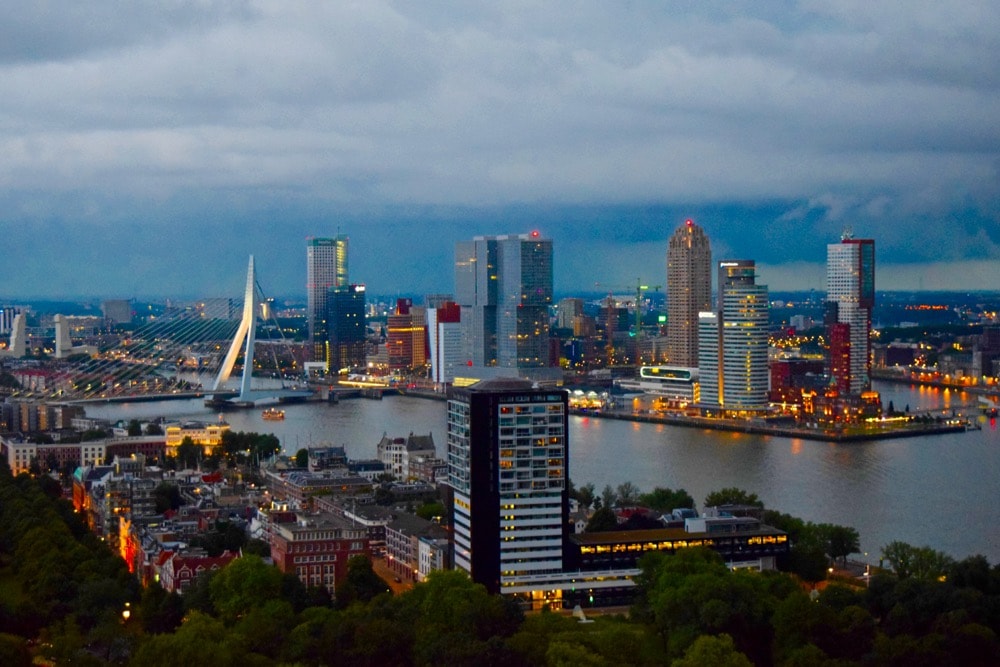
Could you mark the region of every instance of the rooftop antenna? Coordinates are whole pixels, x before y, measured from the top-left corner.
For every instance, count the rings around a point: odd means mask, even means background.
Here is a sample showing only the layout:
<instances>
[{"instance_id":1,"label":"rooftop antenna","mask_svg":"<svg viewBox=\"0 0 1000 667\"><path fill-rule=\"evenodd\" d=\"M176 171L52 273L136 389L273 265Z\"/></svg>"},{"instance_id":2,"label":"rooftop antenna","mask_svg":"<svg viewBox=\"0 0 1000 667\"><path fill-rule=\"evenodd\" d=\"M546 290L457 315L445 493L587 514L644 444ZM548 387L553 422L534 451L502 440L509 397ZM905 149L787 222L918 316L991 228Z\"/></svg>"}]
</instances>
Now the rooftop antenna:
<instances>
[{"instance_id":1,"label":"rooftop antenna","mask_svg":"<svg viewBox=\"0 0 1000 667\"><path fill-rule=\"evenodd\" d=\"M845 226L841 236L841 241L845 241L853 239L854 235L853 230L851 226Z\"/></svg>"}]
</instances>

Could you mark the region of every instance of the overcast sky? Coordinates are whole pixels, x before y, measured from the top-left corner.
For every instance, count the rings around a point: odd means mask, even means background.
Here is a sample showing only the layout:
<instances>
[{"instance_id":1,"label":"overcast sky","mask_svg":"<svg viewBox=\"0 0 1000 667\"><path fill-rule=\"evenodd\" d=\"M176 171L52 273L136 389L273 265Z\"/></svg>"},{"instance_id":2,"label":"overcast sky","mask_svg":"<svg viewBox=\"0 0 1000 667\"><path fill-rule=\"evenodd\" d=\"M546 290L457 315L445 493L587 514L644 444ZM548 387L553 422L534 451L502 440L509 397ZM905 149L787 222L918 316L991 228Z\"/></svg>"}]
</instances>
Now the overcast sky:
<instances>
[{"instance_id":1,"label":"overcast sky","mask_svg":"<svg viewBox=\"0 0 1000 667\"><path fill-rule=\"evenodd\" d=\"M350 277L378 293L452 291L454 241L476 235L539 231L554 240L556 291L590 290L594 284L664 283L666 239L689 216L707 229L716 258L755 258L772 290L822 288L826 247L849 225L856 236L876 238L879 289L1000 289L1000 5L991 0L740 2L332 2L169 0L121 2L8 2L0 26L0 231L3 264L0 298L90 296L236 296L242 291L247 255L256 255L261 284L270 295L305 294L305 237L346 234L351 238Z\"/></svg>"}]
</instances>

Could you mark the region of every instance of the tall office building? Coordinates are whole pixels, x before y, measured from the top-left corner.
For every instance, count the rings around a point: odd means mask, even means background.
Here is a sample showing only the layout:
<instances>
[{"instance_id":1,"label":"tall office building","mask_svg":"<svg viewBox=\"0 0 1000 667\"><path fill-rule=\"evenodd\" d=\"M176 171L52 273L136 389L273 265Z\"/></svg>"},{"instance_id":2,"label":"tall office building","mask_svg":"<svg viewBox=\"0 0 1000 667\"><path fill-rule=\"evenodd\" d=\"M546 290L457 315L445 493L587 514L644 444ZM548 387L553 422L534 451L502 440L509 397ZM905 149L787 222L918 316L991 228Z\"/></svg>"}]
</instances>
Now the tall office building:
<instances>
[{"instance_id":1,"label":"tall office building","mask_svg":"<svg viewBox=\"0 0 1000 667\"><path fill-rule=\"evenodd\" d=\"M467 357L471 366L515 369L548 367L549 363L549 324L548 309L552 302L552 241L541 237L537 231L530 234L490 237L477 237L471 241L459 242L456 247L456 301L460 304L463 329L466 333Z\"/></svg>"},{"instance_id":2,"label":"tall office building","mask_svg":"<svg viewBox=\"0 0 1000 667\"><path fill-rule=\"evenodd\" d=\"M311 361L325 361L329 370L329 356L327 346L329 339L326 310L328 293L331 288L346 286L348 282L348 237L341 235L334 238L307 238L307 311L309 340L311 344Z\"/></svg>"},{"instance_id":3,"label":"tall office building","mask_svg":"<svg viewBox=\"0 0 1000 667\"><path fill-rule=\"evenodd\" d=\"M716 311L699 313L699 354L698 365L700 372L702 406L730 413L751 413L766 410L768 405L768 362L769 306L767 285L756 285L755 264L753 260L730 260L720 262L718 277L719 293Z\"/></svg>"},{"instance_id":4,"label":"tall office building","mask_svg":"<svg viewBox=\"0 0 1000 667\"><path fill-rule=\"evenodd\" d=\"M711 250L709 240L701 227L688 220L675 231L669 242L667 253L667 320L666 331L668 360L672 366L693 367L698 366L699 326L699 313L711 311L712 302Z\"/></svg>"},{"instance_id":5,"label":"tall office building","mask_svg":"<svg viewBox=\"0 0 1000 667\"><path fill-rule=\"evenodd\" d=\"M858 395L870 389L871 357L870 334L875 293L875 264L874 239L854 239L850 233L846 232L839 243L827 245L827 326L834 324L847 325L848 331L838 328L840 343L837 350L832 351L830 369L832 381L843 391L852 395Z\"/></svg>"},{"instance_id":6,"label":"tall office building","mask_svg":"<svg viewBox=\"0 0 1000 667\"><path fill-rule=\"evenodd\" d=\"M333 373L366 367L366 294L364 285L351 284L344 286L331 288L328 292L327 312L330 332L329 347L329 370Z\"/></svg>"},{"instance_id":7,"label":"tall office building","mask_svg":"<svg viewBox=\"0 0 1000 667\"><path fill-rule=\"evenodd\" d=\"M568 397L566 391L535 389L531 382L517 378L499 378L481 381L465 388L453 388L449 394L447 436L449 479L454 495L451 511L454 534L454 565L493 593L529 595L540 586L529 578L562 573L564 560L564 545L569 535L568 506Z\"/></svg>"}]
</instances>

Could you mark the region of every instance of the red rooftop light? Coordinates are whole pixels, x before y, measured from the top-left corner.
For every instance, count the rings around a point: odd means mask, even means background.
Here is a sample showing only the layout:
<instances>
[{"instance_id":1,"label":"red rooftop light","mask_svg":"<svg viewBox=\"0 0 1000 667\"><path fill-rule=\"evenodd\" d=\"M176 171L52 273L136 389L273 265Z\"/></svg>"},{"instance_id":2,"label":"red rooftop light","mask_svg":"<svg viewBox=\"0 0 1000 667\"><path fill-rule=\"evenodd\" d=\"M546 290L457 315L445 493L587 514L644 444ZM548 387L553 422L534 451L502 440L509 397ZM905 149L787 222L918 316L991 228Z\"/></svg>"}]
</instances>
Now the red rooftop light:
<instances>
[{"instance_id":1,"label":"red rooftop light","mask_svg":"<svg viewBox=\"0 0 1000 667\"><path fill-rule=\"evenodd\" d=\"M693 226L693 224L694 224L692 219L687 219L685 224L689 227Z\"/></svg>"},{"instance_id":2,"label":"red rooftop light","mask_svg":"<svg viewBox=\"0 0 1000 667\"><path fill-rule=\"evenodd\" d=\"M537 230L535 230L531 232L531 237L533 238L537 238L540 236L540 232Z\"/></svg>"}]
</instances>

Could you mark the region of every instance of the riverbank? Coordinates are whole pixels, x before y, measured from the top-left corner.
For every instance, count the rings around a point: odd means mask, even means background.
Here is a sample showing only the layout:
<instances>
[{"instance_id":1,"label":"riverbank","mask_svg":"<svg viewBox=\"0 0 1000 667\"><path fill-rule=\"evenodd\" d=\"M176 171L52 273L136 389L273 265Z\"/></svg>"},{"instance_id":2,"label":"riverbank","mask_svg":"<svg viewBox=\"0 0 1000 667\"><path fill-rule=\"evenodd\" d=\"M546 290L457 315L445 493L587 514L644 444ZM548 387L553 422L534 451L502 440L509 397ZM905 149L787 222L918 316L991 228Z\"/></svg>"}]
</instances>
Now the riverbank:
<instances>
[{"instance_id":1,"label":"riverbank","mask_svg":"<svg viewBox=\"0 0 1000 667\"><path fill-rule=\"evenodd\" d=\"M859 427L839 429L827 429L763 423L755 420L736 420L664 414L648 414L618 411L571 410L571 414L596 418L707 429L720 431L746 433L841 443L856 442L962 432L967 429L964 423L900 424L875 428Z\"/></svg>"},{"instance_id":2,"label":"riverbank","mask_svg":"<svg viewBox=\"0 0 1000 667\"><path fill-rule=\"evenodd\" d=\"M968 429L964 423L914 423L904 424L894 423L877 427L855 426L841 429L813 428L763 422L759 420L734 420L659 413L642 413L608 410L597 411L571 408L571 414L595 418L707 429L728 432L747 433L841 443L858 442L963 432ZM398 392L402 395L441 401L447 400L445 395L427 390L409 388Z\"/></svg>"}]
</instances>

